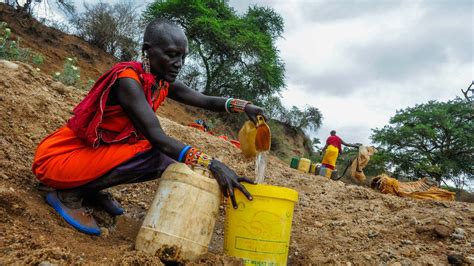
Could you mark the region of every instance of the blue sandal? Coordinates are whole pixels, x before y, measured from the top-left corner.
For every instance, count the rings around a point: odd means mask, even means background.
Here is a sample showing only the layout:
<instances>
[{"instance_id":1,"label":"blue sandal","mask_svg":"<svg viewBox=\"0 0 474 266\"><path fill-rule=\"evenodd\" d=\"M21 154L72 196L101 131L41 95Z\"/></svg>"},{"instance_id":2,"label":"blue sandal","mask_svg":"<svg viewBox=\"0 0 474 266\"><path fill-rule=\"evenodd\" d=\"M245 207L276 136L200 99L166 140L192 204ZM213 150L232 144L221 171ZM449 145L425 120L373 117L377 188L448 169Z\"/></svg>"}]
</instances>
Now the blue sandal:
<instances>
[{"instance_id":1,"label":"blue sandal","mask_svg":"<svg viewBox=\"0 0 474 266\"><path fill-rule=\"evenodd\" d=\"M56 211L63 219L77 230L84 233L92 235L100 235L101 231L91 213L87 209L83 207L78 209L74 209L66 207L60 200L56 191L46 194L46 202L53 207Z\"/></svg>"},{"instance_id":2,"label":"blue sandal","mask_svg":"<svg viewBox=\"0 0 474 266\"><path fill-rule=\"evenodd\" d=\"M124 214L124 210L118 201L113 198L112 194L111 194L107 192L99 191L95 196L94 194L93 199L107 212L112 215L117 216Z\"/></svg>"}]
</instances>

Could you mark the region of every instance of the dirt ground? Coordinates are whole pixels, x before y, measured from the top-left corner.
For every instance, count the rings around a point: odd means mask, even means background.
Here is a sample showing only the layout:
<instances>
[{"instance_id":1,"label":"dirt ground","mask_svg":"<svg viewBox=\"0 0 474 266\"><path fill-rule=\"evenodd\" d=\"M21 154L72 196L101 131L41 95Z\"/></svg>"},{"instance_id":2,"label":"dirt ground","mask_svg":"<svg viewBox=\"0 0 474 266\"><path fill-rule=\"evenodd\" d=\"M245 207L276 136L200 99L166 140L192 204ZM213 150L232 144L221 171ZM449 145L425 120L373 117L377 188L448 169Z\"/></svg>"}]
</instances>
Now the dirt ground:
<instances>
[{"instance_id":1,"label":"dirt ground","mask_svg":"<svg viewBox=\"0 0 474 266\"><path fill-rule=\"evenodd\" d=\"M17 62L0 61L0 264L83 264L157 265L161 262L155 257L135 251L133 247L136 235L157 188L158 181L117 187L110 190L126 209L126 213L115 220L103 213L94 212L105 233L100 237L88 236L74 230L67 224L44 202L43 192L37 190L37 182L31 172L31 164L37 144L47 135L65 123L70 116L72 109L86 93L54 81L50 77L28 65ZM270 157L266 178L266 183L293 188L299 192L299 200L295 207L288 265L333 264L360 265L371 264L394 265L427 264L435 265L448 264L448 254L452 261L462 259L466 265L474 261L474 207L472 203L406 199L382 194L362 186L351 185L296 171L275 157ZM253 176L255 162L243 158L237 149L228 142L177 123L163 117L159 117L165 131L170 135L220 158L240 175ZM193 263L222 265L239 264L238 260L227 257L223 254L223 213L216 225L208 254Z\"/></svg>"}]
</instances>

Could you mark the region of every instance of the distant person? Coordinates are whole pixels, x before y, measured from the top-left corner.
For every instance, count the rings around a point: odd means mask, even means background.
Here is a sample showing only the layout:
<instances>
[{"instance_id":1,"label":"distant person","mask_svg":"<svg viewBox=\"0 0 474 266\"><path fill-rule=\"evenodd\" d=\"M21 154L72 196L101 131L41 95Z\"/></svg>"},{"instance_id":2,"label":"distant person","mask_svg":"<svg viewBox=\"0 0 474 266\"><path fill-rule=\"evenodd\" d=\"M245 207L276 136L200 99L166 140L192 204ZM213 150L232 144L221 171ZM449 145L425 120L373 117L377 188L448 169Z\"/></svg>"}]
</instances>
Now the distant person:
<instances>
[{"instance_id":1,"label":"distant person","mask_svg":"<svg viewBox=\"0 0 474 266\"><path fill-rule=\"evenodd\" d=\"M244 100L229 98L206 96L190 88L176 79L184 63L188 50L188 41L182 29L170 21L162 19L155 19L146 26L142 48L142 62L122 62L115 65L98 79L86 97L75 107L73 116L68 123L45 138L38 146L32 168L33 172L41 183L57 190L47 194L46 201L70 224L76 229L87 234L100 235L100 230L95 220L83 205L83 201L91 202L103 208L112 215L121 215L124 211L118 202L102 190L122 184L142 182L158 178L171 163L180 162L190 165L199 165L209 168L221 187L225 196L230 195L233 206L237 208L234 193L235 188L241 190L250 201L252 196L239 182L253 182L246 178L240 177L226 165L201 151L166 135L161 126L155 112L166 97L186 104L219 112L238 113L245 112L251 120L256 121L256 115L263 115L263 109Z\"/></svg>"},{"instance_id":2,"label":"distant person","mask_svg":"<svg viewBox=\"0 0 474 266\"><path fill-rule=\"evenodd\" d=\"M350 147L358 148L361 144L349 144L344 142L341 138L336 135L336 131L332 130L329 137L327 138L326 143L322 151L324 154L322 162L322 166L324 166L332 170L334 170L336 166L336 162L338 157L342 152L342 145L344 145Z\"/></svg>"}]
</instances>

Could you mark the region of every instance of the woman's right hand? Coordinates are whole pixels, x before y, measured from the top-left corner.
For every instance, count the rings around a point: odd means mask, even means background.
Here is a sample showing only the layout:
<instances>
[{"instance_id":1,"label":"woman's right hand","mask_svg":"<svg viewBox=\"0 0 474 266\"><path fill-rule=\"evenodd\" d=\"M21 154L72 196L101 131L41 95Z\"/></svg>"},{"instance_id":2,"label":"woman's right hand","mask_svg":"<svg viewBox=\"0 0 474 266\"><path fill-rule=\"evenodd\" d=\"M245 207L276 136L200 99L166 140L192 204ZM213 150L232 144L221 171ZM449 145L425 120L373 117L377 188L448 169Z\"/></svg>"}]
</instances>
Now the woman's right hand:
<instances>
[{"instance_id":1,"label":"woman's right hand","mask_svg":"<svg viewBox=\"0 0 474 266\"><path fill-rule=\"evenodd\" d=\"M234 188L238 188L249 200L253 199L251 195L240 182L245 182L249 183L254 184L254 181L248 178L244 177L240 177L232 170L227 166L221 162L215 159L214 158L209 166L210 171L212 172L214 176L221 188L225 197L229 196L231 200L234 209L237 209L237 205L234 193Z\"/></svg>"}]
</instances>

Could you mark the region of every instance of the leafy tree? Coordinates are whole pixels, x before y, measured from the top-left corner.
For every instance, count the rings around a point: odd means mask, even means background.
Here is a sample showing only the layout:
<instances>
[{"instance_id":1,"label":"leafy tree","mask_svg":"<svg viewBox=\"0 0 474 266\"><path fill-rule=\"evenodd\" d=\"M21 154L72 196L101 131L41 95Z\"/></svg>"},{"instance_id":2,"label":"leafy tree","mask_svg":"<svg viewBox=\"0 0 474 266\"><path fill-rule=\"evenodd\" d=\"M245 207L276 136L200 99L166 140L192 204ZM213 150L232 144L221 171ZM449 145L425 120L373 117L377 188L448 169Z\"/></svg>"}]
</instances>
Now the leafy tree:
<instances>
[{"instance_id":1,"label":"leafy tree","mask_svg":"<svg viewBox=\"0 0 474 266\"><path fill-rule=\"evenodd\" d=\"M278 54L275 44L276 39L280 37L283 31L283 18L270 8L260 7L250 7L245 14L239 15L228 5L227 1L215 0L157 0L148 6L144 13L145 20L149 21L157 17L164 17L176 22L184 28L189 39L190 52L189 56L192 61L196 61L205 77L201 79L200 88L205 94L234 97L248 99L258 104L262 104L266 99L284 88L284 64Z\"/></svg>"},{"instance_id":2,"label":"leafy tree","mask_svg":"<svg viewBox=\"0 0 474 266\"><path fill-rule=\"evenodd\" d=\"M139 27L139 20L135 5L130 1L125 1L112 5L102 2L92 5L84 4L85 11L83 13L73 16L71 23L76 27L78 35L90 43L107 52L117 57L122 61L128 61L133 59L137 56L138 40L140 32Z\"/></svg>"},{"instance_id":3,"label":"leafy tree","mask_svg":"<svg viewBox=\"0 0 474 266\"><path fill-rule=\"evenodd\" d=\"M291 126L301 130L312 130L316 131L321 125L322 121L322 115L318 108L310 106L306 106L304 110L300 110L298 107L294 106L287 112L278 118L283 122Z\"/></svg>"},{"instance_id":4,"label":"leafy tree","mask_svg":"<svg viewBox=\"0 0 474 266\"><path fill-rule=\"evenodd\" d=\"M281 98L277 95L273 95L268 97L267 97L266 101L265 101L263 106L267 112L267 114L269 118L281 120L282 117L285 117L288 112L281 102Z\"/></svg>"},{"instance_id":5,"label":"leafy tree","mask_svg":"<svg viewBox=\"0 0 474 266\"><path fill-rule=\"evenodd\" d=\"M398 177L405 177L416 178L428 176L439 182L449 180L453 181L457 187L461 189L465 179L473 179L474 171L474 120L474 108L472 104L465 100L457 98L447 102L432 101L399 111L390 120L390 124L380 129L374 129L371 138L375 143L379 143L382 148L381 154L388 163L388 167L392 168Z\"/></svg>"}]
</instances>

